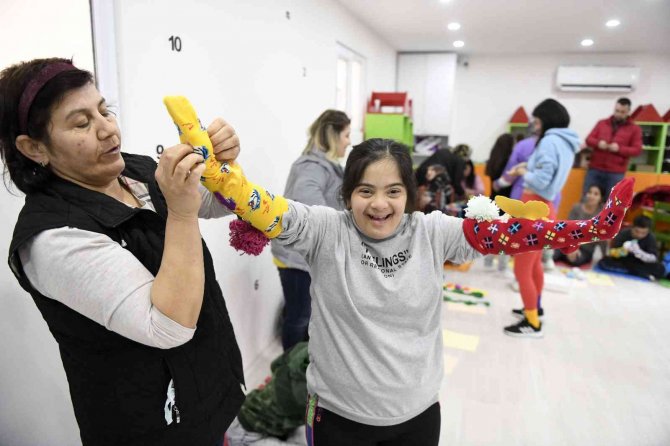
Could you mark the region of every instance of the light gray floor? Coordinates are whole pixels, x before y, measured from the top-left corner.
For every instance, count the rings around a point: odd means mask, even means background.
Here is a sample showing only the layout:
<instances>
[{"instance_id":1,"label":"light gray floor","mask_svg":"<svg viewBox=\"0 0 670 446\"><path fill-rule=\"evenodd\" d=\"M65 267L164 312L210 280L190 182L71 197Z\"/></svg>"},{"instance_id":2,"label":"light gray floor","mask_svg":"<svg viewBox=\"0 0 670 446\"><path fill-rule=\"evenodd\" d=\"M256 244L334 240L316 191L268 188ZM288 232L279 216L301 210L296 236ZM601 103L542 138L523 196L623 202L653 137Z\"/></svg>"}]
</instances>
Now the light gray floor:
<instances>
[{"instance_id":1,"label":"light gray floor","mask_svg":"<svg viewBox=\"0 0 670 446\"><path fill-rule=\"evenodd\" d=\"M507 286L508 280L483 268L482 262L477 262L468 273L448 272L445 279L486 290L492 304L484 314L472 314L443 308L444 328L479 337L478 350L471 352L445 347L445 356L458 359L450 374L448 369L441 390L442 419L441 445L599 445L670 446L670 290L653 283L611 276L614 286L596 285L574 279L569 293L544 292L543 303L546 313L544 329L545 337L541 339L518 339L504 335L501 328L517 320L509 313L511 308L521 306L520 296Z\"/></svg>"},{"instance_id":2,"label":"light gray floor","mask_svg":"<svg viewBox=\"0 0 670 446\"><path fill-rule=\"evenodd\" d=\"M487 292L491 307L467 307L461 303L443 306L443 326L457 341L445 347L445 375L440 396L442 411L441 446L504 445L666 446L670 444L670 290L653 283L609 276L613 285L594 284L587 280L567 279L558 272L553 272L556 292L545 291L543 301L546 314L543 339L518 339L504 335L501 328L516 321L509 311L521 305L519 295L508 286L509 279L496 272L486 270L481 259L467 272L445 272L445 281L481 289ZM253 374L258 382L269 372L269 360L281 350L276 346L268 351L267 365L258 360ZM472 351L463 349L469 341Z\"/></svg>"}]
</instances>

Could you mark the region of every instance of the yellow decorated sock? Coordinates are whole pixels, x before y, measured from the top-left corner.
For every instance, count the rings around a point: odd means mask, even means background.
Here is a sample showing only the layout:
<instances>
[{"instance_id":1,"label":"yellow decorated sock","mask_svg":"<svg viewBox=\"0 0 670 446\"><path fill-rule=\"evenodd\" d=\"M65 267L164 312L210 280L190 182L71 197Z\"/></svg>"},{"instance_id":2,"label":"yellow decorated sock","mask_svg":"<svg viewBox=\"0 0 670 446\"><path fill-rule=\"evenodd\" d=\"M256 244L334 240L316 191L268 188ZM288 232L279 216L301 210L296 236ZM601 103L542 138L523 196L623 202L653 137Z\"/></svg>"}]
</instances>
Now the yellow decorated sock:
<instances>
[{"instance_id":1,"label":"yellow decorated sock","mask_svg":"<svg viewBox=\"0 0 670 446\"><path fill-rule=\"evenodd\" d=\"M170 115L178 128L181 142L191 144L196 152L201 153L205 160L206 168L201 178L202 184L230 209L237 215L265 234L269 238L273 238L279 235L282 230L281 218L288 209L288 203L284 197L269 193L266 189L248 181L244 175L239 163L234 162L221 164L213 155L213 147L206 130L202 125L188 99L182 96L166 96L164 102Z\"/></svg>"},{"instance_id":2,"label":"yellow decorated sock","mask_svg":"<svg viewBox=\"0 0 670 446\"><path fill-rule=\"evenodd\" d=\"M538 310L536 309L532 310L528 310L524 309L524 312L527 319L531 325L535 328L539 328L540 324L539 318L538 315Z\"/></svg>"}]
</instances>

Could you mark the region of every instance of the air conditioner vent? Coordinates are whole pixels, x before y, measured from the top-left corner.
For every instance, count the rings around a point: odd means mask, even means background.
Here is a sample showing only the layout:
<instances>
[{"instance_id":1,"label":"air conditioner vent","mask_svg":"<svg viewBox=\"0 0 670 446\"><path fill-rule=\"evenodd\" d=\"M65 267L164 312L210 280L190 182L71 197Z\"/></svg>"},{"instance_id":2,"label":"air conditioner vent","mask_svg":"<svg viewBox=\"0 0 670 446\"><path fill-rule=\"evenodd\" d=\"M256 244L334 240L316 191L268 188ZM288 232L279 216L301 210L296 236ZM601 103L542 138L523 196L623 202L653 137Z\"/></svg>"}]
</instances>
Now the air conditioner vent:
<instances>
[{"instance_id":1,"label":"air conditioner vent","mask_svg":"<svg viewBox=\"0 0 670 446\"><path fill-rule=\"evenodd\" d=\"M633 90L638 82L640 69L636 67L608 66L559 66L556 75L556 83L559 90L564 91L578 91L591 92L595 91L620 92L629 92Z\"/></svg>"}]
</instances>

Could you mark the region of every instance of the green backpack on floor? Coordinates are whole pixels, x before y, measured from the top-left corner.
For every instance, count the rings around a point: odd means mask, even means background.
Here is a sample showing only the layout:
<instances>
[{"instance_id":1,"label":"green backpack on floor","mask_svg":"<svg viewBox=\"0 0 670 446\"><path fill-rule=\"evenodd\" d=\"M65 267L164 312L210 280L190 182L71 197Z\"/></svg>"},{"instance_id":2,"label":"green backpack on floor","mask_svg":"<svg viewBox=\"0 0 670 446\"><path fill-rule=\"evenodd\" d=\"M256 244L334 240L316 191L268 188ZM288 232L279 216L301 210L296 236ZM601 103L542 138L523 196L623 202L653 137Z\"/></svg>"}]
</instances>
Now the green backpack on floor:
<instances>
[{"instance_id":1,"label":"green backpack on floor","mask_svg":"<svg viewBox=\"0 0 670 446\"><path fill-rule=\"evenodd\" d=\"M238 415L238 420L245 430L281 438L285 438L293 432L296 428L304 423L307 397L306 382L306 370L309 362L307 342L301 342L275 359L270 366L272 375L268 383L249 393Z\"/></svg>"}]
</instances>

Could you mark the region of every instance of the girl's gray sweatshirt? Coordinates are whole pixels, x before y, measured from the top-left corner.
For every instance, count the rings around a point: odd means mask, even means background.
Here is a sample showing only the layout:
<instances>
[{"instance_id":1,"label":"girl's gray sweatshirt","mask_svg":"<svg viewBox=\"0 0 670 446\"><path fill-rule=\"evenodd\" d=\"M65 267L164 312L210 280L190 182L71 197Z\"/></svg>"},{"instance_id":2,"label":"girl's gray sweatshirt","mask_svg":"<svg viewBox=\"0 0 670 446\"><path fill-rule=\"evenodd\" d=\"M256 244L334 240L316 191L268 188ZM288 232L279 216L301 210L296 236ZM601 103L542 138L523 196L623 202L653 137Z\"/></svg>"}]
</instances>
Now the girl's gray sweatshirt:
<instances>
[{"instance_id":1,"label":"girl's gray sweatshirt","mask_svg":"<svg viewBox=\"0 0 670 446\"><path fill-rule=\"evenodd\" d=\"M309 327L310 364L307 370L308 393L319 395L319 405L348 419L369 425L386 426L402 423L418 415L437 401L443 373L443 354L441 321L443 265L447 259L458 264L481 256L465 239L462 228L462 220L436 212L426 215L418 212L406 214L394 234L383 240L369 239L357 228L350 211L341 211L319 206L310 207L289 200L289 210L283 215L283 231L276 240L303 254L311 270L312 315Z\"/></svg>"}]
</instances>

